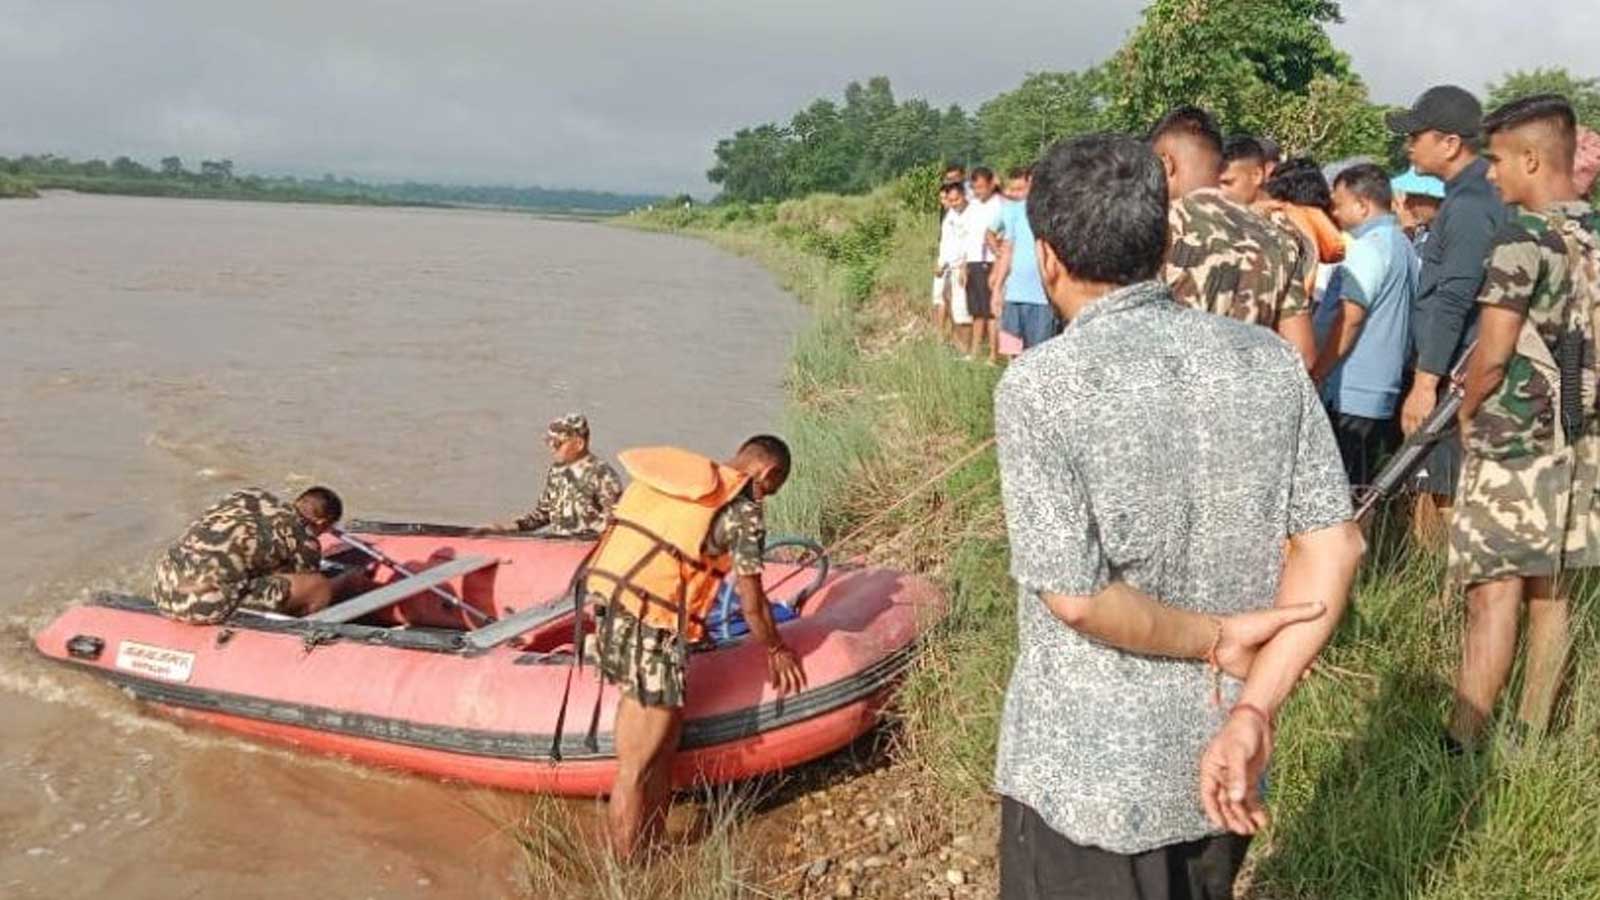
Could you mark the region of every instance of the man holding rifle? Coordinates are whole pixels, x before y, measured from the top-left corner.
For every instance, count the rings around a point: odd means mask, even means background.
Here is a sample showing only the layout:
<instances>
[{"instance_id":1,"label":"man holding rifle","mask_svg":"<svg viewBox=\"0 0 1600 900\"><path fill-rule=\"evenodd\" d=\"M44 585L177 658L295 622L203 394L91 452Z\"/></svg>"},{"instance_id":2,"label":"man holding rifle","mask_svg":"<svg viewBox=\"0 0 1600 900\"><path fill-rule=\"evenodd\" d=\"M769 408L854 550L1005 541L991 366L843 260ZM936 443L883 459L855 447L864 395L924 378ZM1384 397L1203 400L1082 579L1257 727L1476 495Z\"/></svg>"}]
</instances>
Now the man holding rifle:
<instances>
[{"instance_id":1,"label":"man holding rifle","mask_svg":"<svg viewBox=\"0 0 1600 900\"><path fill-rule=\"evenodd\" d=\"M1467 626L1447 747L1455 753L1480 741L1512 666L1523 601L1528 609L1528 664L1518 722L1521 729L1538 734L1548 726L1570 639L1563 571L1600 565L1600 514L1593 502L1600 476L1600 443L1596 427L1596 358L1594 316L1600 297L1600 221L1574 188L1575 115L1568 101L1557 95L1538 95L1513 101L1485 118L1491 179L1514 212L1492 241L1485 283L1478 297L1478 342L1467 364L1460 418L1465 457L1450 533L1450 568L1467 586Z\"/></svg>"}]
</instances>

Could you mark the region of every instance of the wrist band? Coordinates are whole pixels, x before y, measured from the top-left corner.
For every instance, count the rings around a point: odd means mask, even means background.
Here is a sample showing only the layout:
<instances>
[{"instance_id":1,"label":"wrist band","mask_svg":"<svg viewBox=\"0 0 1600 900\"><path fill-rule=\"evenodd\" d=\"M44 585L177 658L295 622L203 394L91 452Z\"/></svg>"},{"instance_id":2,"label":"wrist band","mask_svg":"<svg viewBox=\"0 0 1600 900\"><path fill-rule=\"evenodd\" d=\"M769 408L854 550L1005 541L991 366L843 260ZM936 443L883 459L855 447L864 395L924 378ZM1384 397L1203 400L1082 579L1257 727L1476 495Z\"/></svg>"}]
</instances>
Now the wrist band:
<instances>
[{"instance_id":1,"label":"wrist band","mask_svg":"<svg viewBox=\"0 0 1600 900\"><path fill-rule=\"evenodd\" d=\"M1215 631L1211 645L1206 654L1206 661L1209 667L1212 678L1212 706L1221 707L1221 679L1222 671L1217 654L1223 639L1223 624L1220 618L1211 617Z\"/></svg>"},{"instance_id":2,"label":"wrist band","mask_svg":"<svg viewBox=\"0 0 1600 900\"><path fill-rule=\"evenodd\" d=\"M1272 718L1262 708L1247 702L1235 703L1230 712L1230 715L1236 713L1248 713L1258 718L1267 731L1269 735L1273 733L1274 729Z\"/></svg>"}]
</instances>

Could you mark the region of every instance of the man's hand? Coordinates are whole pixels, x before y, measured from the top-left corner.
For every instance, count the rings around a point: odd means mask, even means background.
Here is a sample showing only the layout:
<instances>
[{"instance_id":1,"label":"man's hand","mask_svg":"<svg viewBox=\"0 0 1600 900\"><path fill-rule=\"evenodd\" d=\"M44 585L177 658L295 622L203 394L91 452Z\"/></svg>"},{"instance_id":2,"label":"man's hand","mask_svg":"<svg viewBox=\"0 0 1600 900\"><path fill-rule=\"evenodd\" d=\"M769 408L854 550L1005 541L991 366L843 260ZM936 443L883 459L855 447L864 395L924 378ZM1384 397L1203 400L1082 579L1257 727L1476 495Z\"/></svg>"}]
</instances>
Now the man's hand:
<instances>
[{"instance_id":1,"label":"man's hand","mask_svg":"<svg viewBox=\"0 0 1600 900\"><path fill-rule=\"evenodd\" d=\"M1403 433L1408 436L1416 432L1436 407L1438 400L1436 387L1430 383L1426 385L1420 383L1414 384L1403 405L1401 415L1401 425Z\"/></svg>"},{"instance_id":2,"label":"man's hand","mask_svg":"<svg viewBox=\"0 0 1600 900\"><path fill-rule=\"evenodd\" d=\"M1200 789L1202 804L1207 817L1213 825L1239 835L1253 835L1267 824L1268 817L1259 793L1259 783L1272 753L1272 737L1267 724L1259 715L1237 707L1203 753L1200 763Z\"/></svg>"},{"instance_id":3,"label":"man's hand","mask_svg":"<svg viewBox=\"0 0 1600 900\"><path fill-rule=\"evenodd\" d=\"M781 643L768 649L769 682L781 695L796 694L805 687L806 681L803 669L798 658L787 645Z\"/></svg>"},{"instance_id":4,"label":"man's hand","mask_svg":"<svg viewBox=\"0 0 1600 900\"><path fill-rule=\"evenodd\" d=\"M1275 637L1282 629L1291 625L1314 620L1325 614L1325 607L1317 602L1276 607L1219 618L1221 633L1216 652L1216 663L1224 672L1238 679L1246 678L1260 648Z\"/></svg>"}]
</instances>

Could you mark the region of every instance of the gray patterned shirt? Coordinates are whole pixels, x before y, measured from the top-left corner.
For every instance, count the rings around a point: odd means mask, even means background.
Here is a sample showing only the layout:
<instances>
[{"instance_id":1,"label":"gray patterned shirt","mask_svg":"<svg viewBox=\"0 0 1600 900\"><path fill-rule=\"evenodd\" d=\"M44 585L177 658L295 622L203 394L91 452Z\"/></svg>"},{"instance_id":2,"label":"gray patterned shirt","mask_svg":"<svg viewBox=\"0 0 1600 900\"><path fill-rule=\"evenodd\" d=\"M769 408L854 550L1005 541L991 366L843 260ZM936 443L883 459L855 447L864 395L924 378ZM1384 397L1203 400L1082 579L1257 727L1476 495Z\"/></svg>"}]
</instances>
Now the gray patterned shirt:
<instances>
[{"instance_id":1,"label":"gray patterned shirt","mask_svg":"<svg viewBox=\"0 0 1600 900\"><path fill-rule=\"evenodd\" d=\"M1336 525L1351 516L1348 486L1326 415L1298 354L1268 329L1177 306L1165 288L1152 282L1124 288L1093 303L1059 336L1017 359L996 390L995 416L1013 575L1018 584L1019 647L1001 722L995 789L1037 811L1052 829L1074 842L1129 855L1213 834L1198 798L1198 759L1221 722L1206 664L1133 655L1090 641L1053 617L1039 592L1088 597L1116 579L1173 606L1221 615L1273 605L1288 536ZM1240 685L1225 678L1224 709Z\"/></svg>"}]
</instances>

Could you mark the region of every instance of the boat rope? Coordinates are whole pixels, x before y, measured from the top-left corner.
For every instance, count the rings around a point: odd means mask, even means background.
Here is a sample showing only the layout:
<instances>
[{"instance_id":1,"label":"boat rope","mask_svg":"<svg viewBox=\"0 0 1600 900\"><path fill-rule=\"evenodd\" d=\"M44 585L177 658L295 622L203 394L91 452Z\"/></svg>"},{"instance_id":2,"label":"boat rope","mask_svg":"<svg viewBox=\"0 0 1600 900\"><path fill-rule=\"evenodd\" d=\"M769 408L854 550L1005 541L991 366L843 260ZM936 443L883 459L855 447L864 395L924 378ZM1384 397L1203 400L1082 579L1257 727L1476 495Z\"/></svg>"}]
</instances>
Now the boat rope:
<instances>
[{"instance_id":1,"label":"boat rope","mask_svg":"<svg viewBox=\"0 0 1600 900\"><path fill-rule=\"evenodd\" d=\"M830 557L850 541L858 537L927 489L938 484L994 445L996 440L992 437L985 440L935 474L917 485L895 502L858 525L849 532L833 541L823 549L821 555ZM795 569L771 586L763 589L769 594L776 591L806 569L802 567ZM937 509L933 515L898 530L890 537L889 542L896 540L917 525L925 524L939 513ZM976 486L961 497L961 502L994 479L989 479Z\"/></svg>"}]
</instances>

